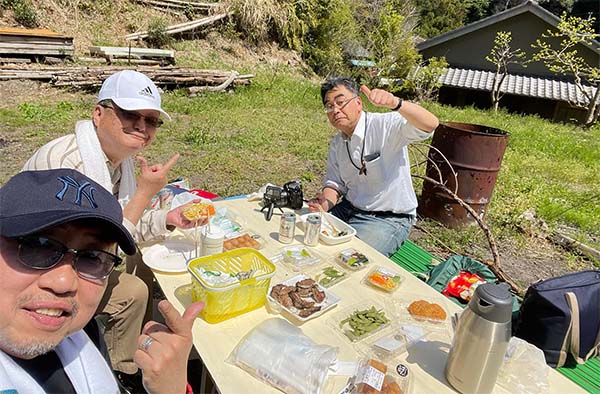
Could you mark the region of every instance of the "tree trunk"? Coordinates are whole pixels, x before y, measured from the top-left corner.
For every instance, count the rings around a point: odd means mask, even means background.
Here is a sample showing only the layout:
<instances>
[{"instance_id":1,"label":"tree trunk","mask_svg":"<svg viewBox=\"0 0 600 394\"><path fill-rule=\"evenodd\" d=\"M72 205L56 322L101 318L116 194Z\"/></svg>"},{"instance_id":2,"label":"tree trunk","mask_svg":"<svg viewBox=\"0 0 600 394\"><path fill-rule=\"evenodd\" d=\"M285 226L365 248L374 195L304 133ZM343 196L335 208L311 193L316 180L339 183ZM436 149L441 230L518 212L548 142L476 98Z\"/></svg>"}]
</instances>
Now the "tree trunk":
<instances>
[{"instance_id":1,"label":"tree trunk","mask_svg":"<svg viewBox=\"0 0 600 394\"><path fill-rule=\"evenodd\" d=\"M593 98L588 105L585 122L585 127L589 128L597 121L600 110L600 85L596 87L596 92Z\"/></svg>"}]
</instances>

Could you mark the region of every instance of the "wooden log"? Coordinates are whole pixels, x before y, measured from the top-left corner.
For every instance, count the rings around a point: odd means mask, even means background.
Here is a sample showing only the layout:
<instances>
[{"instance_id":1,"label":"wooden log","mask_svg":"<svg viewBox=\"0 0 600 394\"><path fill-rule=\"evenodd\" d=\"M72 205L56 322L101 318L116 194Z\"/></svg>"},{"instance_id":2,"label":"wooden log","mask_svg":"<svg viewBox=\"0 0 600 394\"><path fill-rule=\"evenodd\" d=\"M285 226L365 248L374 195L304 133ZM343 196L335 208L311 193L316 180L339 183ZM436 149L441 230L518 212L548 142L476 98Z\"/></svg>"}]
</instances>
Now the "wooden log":
<instances>
[{"instance_id":1,"label":"wooden log","mask_svg":"<svg viewBox=\"0 0 600 394\"><path fill-rule=\"evenodd\" d=\"M73 56L74 52L74 47L72 46L39 44L34 45L21 43L12 43L0 42L0 54L20 54L43 55Z\"/></svg>"},{"instance_id":2,"label":"wooden log","mask_svg":"<svg viewBox=\"0 0 600 394\"><path fill-rule=\"evenodd\" d=\"M0 57L0 63L31 63L32 60L29 58L23 58L5 57Z\"/></svg>"},{"instance_id":3,"label":"wooden log","mask_svg":"<svg viewBox=\"0 0 600 394\"><path fill-rule=\"evenodd\" d=\"M169 26L166 28L165 33L171 35L195 29L200 27L209 25L227 17L233 14L232 12L228 12L204 18L180 24ZM148 37L148 31L143 31L130 34L124 37L127 41L142 39Z\"/></svg>"},{"instance_id":4,"label":"wooden log","mask_svg":"<svg viewBox=\"0 0 600 394\"><path fill-rule=\"evenodd\" d=\"M138 3L160 5L159 6L176 8L181 9L186 9L188 6L196 10L204 11L208 11L220 5L217 3L206 3L192 2L172 0L136 0Z\"/></svg>"},{"instance_id":5,"label":"wooden log","mask_svg":"<svg viewBox=\"0 0 600 394\"><path fill-rule=\"evenodd\" d=\"M175 50L165 50L153 48L116 47L94 46L90 46L89 49L90 54L118 56L129 56L130 54L133 56L137 56L141 58L146 57L169 58L173 58L175 54Z\"/></svg>"}]
</instances>

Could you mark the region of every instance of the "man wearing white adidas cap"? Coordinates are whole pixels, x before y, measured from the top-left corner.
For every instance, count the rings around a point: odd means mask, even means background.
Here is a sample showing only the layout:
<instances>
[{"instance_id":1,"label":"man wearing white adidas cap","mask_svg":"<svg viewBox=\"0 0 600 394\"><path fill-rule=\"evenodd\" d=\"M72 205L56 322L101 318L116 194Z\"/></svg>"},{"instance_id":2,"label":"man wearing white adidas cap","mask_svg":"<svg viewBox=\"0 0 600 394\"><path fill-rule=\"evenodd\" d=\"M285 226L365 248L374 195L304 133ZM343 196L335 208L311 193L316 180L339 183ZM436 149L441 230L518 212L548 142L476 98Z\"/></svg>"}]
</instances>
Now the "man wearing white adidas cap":
<instances>
[{"instance_id":1,"label":"man wearing white adidas cap","mask_svg":"<svg viewBox=\"0 0 600 394\"><path fill-rule=\"evenodd\" d=\"M154 239L177 227L188 228L195 226L180 213L183 207L167 212L160 210L146 210L152 197L166 184L168 172L180 155L175 155L165 164L148 165L146 159L135 155L151 144L162 122L161 115L170 121L170 117L161 107L161 97L157 87L146 75L132 70L123 70L108 77L102 85L91 119L77 122L74 133L56 139L41 147L24 165L23 170L38 170L58 168L73 168L87 175L115 195L123 207L124 224L139 244ZM145 313L150 310L151 305L148 301L148 288L152 281L152 273L142 262L139 252L135 257L127 259L127 273L115 272L111 275L105 296L98 312L109 316L105 334L113 367L122 374L124 380L130 379L138 370L133 358ZM139 161L140 173L136 180L134 170L134 157ZM135 273L138 277L129 274Z\"/></svg>"}]
</instances>

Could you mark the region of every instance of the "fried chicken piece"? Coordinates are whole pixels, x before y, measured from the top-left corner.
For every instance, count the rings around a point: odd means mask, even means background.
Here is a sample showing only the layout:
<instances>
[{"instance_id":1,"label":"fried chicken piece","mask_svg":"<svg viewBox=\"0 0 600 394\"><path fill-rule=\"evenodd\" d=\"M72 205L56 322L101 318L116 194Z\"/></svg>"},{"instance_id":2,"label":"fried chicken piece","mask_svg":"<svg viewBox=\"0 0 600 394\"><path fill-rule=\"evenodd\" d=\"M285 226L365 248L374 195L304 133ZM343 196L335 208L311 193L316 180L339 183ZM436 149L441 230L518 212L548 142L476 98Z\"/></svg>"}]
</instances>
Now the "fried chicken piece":
<instances>
[{"instance_id":1,"label":"fried chicken piece","mask_svg":"<svg viewBox=\"0 0 600 394\"><path fill-rule=\"evenodd\" d=\"M445 320L447 316L443 308L439 305L434 303L430 303L424 300L418 300L413 302L409 305L408 310L411 315L416 318L438 320Z\"/></svg>"}]
</instances>

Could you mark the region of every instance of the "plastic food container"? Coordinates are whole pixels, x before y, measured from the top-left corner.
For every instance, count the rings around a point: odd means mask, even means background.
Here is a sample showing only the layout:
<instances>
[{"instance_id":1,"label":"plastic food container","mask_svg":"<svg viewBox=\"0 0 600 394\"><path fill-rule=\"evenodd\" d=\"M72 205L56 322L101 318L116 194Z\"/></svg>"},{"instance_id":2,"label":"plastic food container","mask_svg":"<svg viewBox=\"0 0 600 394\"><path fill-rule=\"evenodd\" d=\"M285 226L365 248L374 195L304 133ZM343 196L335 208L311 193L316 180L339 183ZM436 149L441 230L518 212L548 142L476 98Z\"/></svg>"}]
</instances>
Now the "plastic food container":
<instances>
[{"instance_id":1,"label":"plastic food container","mask_svg":"<svg viewBox=\"0 0 600 394\"><path fill-rule=\"evenodd\" d=\"M344 337L352 342L357 342L368 338L377 333L390 327L391 323L394 319L391 313L379 305L375 302L364 302L346 309L337 314L331 321L335 330L341 333Z\"/></svg>"},{"instance_id":2,"label":"plastic food container","mask_svg":"<svg viewBox=\"0 0 600 394\"><path fill-rule=\"evenodd\" d=\"M247 247L259 250L264 246L264 241L260 235L247 232L247 233L224 240L223 247L224 251L227 251L244 247Z\"/></svg>"},{"instance_id":3,"label":"plastic food container","mask_svg":"<svg viewBox=\"0 0 600 394\"><path fill-rule=\"evenodd\" d=\"M414 324L423 325L426 327L439 330L445 330L449 328L450 324L450 313L447 304L448 300L436 298L428 298L421 294L403 294L402 298L392 297L386 301L386 306L394 310L397 315L400 324ZM430 305L435 303L435 307Z\"/></svg>"},{"instance_id":4,"label":"plastic food container","mask_svg":"<svg viewBox=\"0 0 600 394\"><path fill-rule=\"evenodd\" d=\"M412 390L412 376L407 365L402 363L398 363L389 365L375 358L369 358L360 361L356 374L351 378L352 382L352 387L350 392L353 394L409 394Z\"/></svg>"},{"instance_id":5,"label":"plastic food container","mask_svg":"<svg viewBox=\"0 0 600 394\"><path fill-rule=\"evenodd\" d=\"M341 251L336 257L336 261L339 265L343 267L351 270L356 271L360 270L366 267L371 261L362 253L353 248L349 248Z\"/></svg>"},{"instance_id":6,"label":"plastic food container","mask_svg":"<svg viewBox=\"0 0 600 394\"><path fill-rule=\"evenodd\" d=\"M404 279L400 274L384 267L378 266L372 269L365 277L363 280L363 284L369 285L387 292L391 293L397 290L399 286Z\"/></svg>"},{"instance_id":7,"label":"plastic food container","mask_svg":"<svg viewBox=\"0 0 600 394\"><path fill-rule=\"evenodd\" d=\"M271 279L275 271L275 266L257 250L249 248L241 248L230 251L191 260L188 265L188 270L192 277L192 301L204 301L205 306L200 315L205 320L209 323L217 323L261 307L265 302ZM220 281L212 280L213 276Z\"/></svg>"},{"instance_id":8,"label":"plastic food container","mask_svg":"<svg viewBox=\"0 0 600 394\"><path fill-rule=\"evenodd\" d=\"M310 273L310 277L316 281L320 285L326 288L329 288L341 282L349 277L349 273L345 270L338 266L332 265L325 265L327 266L320 267L316 269Z\"/></svg>"},{"instance_id":9,"label":"plastic food container","mask_svg":"<svg viewBox=\"0 0 600 394\"><path fill-rule=\"evenodd\" d=\"M319 213L322 217L321 224L321 230L319 236L319 240L323 243L329 245L334 245L346 242L356 235L356 230L352 227L338 218L328 213ZM338 231L345 232L346 235L334 236L329 221L333 224ZM315 213L301 215L300 217L304 230L305 228L305 224L308 216Z\"/></svg>"},{"instance_id":10,"label":"plastic food container","mask_svg":"<svg viewBox=\"0 0 600 394\"><path fill-rule=\"evenodd\" d=\"M301 271L307 267L315 265L321 261L321 256L311 248L304 245L290 245L282 248L280 253L270 258L272 261L277 263L282 262L288 265L294 271Z\"/></svg>"},{"instance_id":11,"label":"plastic food container","mask_svg":"<svg viewBox=\"0 0 600 394\"><path fill-rule=\"evenodd\" d=\"M383 330L365 340L359 346L359 351L366 356L375 356L379 359L386 361L396 359L405 352L407 351L408 347L424 339L431 330L415 324L399 325L393 324L389 329Z\"/></svg>"},{"instance_id":12,"label":"plastic food container","mask_svg":"<svg viewBox=\"0 0 600 394\"><path fill-rule=\"evenodd\" d=\"M336 306L339 302L340 298L332 292L315 283L317 289L324 294L324 299L318 303L312 296L300 297L305 301L312 303L314 302L314 306L320 309L307 316L302 316L299 309L293 305L286 306L276 299L273 293L273 289L280 285L297 287L298 282L311 278L304 275L298 275L288 279L274 286L269 290L268 299L270 307L277 311L286 311L282 314L287 318L291 317L291 320L296 320L302 323L317 317Z\"/></svg>"}]
</instances>

